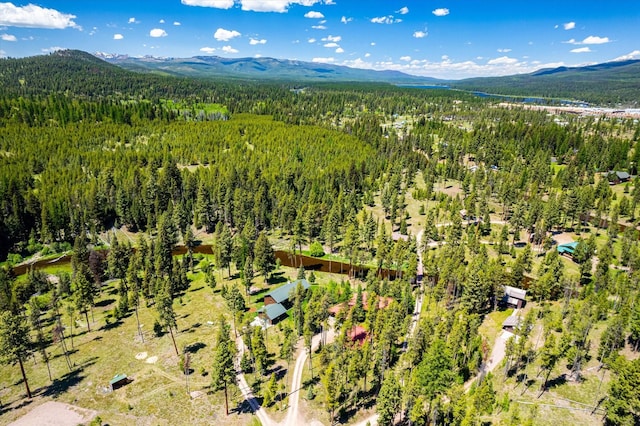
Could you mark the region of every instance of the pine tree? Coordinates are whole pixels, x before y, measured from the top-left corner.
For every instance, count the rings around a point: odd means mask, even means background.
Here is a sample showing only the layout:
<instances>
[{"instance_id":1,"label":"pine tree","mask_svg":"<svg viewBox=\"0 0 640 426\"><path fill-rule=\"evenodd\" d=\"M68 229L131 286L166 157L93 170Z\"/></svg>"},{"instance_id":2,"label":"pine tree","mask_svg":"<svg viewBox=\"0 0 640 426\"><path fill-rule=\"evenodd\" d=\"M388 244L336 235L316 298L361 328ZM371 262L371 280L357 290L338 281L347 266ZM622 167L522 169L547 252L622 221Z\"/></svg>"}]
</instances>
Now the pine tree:
<instances>
[{"instance_id":1,"label":"pine tree","mask_svg":"<svg viewBox=\"0 0 640 426\"><path fill-rule=\"evenodd\" d=\"M30 352L31 344L29 333L29 328L23 315L13 313L6 311L0 312L0 357L4 363L13 363L17 361L20 367L28 399L32 397L23 364Z\"/></svg>"},{"instance_id":2,"label":"pine tree","mask_svg":"<svg viewBox=\"0 0 640 426\"><path fill-rule=\"evenodd\" d=\"M383 381L377 401L378 424L385 426L393 424L395 415L399 411L402 399L402 392L399 384L394 374L388 374Z\"/></svg>"},{"instance_id":3,"label":"pine tree","mask_svg":"<svg viewBox=\"0 0 640 426\"><path fill-rule=\"evenodd\" d=\"M229 414L228 393L228 387L234 380L235 376L234 359L236 352L235 344L231 339L229 326L221 316L218 322L218 333L216 339L214 358L212 372L212 386L214 390L220 390L224 389L225 395L225 410L227 416Z\"/></svg>"},{"instance_id":4,"label":"pine tree","mask_svg":"<svg viewBox=\"0 0 640 426\"><path fill-rule=\"evenodd\" d=\"M173 329L177 327L176 315L173 306L173 301L169 287L166 283L158 293L156 297L156 307L158 311L160 324L169 331L174 347L177 356L179 356L179 353L175 339Z\"/></svg>"},{"instance_id":5,"label":"pine tree","mask_svg":"<svg viewBox=\"0 0 640 426\"><path fill-rule=\"evenodd\" d=\"M257 238L254 250L254 262L257 270L263 275L266 281L275 264L275 255L272 247L265 233L261 232Z\"/></svg>"}]
</instances>

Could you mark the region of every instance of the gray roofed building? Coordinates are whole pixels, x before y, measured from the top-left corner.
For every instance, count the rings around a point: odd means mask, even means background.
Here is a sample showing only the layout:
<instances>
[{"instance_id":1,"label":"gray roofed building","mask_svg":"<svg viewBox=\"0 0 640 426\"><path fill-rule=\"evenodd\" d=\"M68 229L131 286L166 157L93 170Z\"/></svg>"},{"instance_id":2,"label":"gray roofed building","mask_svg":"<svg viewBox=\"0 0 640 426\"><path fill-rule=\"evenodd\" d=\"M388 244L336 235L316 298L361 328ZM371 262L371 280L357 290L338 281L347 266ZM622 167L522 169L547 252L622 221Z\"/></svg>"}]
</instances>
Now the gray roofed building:
<instances>
[{"instance_id":1,"label":"gray roofed building","mask_svg":"<svg viewBox=\"0 0 640 426\"><path fill-rule=\"evenodd\" d=\"M275 289L265 296L264 301L265 305L280 303L287 303L290 296L297 286L299 282L305 290L310 287L310 283L305 279L290 282L280 287Z\"/></svg>"},{"instance_id":2,"label":"gray roofed building","mask_svg":"<svg viewBox=\"0 0 640 426\"><path fill-rule=\"evenodd\" d=\"M505 290L504 295L502 299L502 303L508 306L518 308L522 308L526 302L526 290L514 287L508 286L504 286Z\"/></svg>"},{"instance_id":3,"label":"gray roofed building","mask_svg":"<svg viewBox=\"0 0 640 426\"><path fill-rule=\"evenodd\" d=\"M520 323L520 318L517 316L511 315L503 322L502 327L504 329L512 332L516 330Z\"/></svg>"},{"instance_id":4,"label":"gray roofed building","mask_svg":"<svg viewBox=\"0 0 640 426\"><path fill-rule=\"evenodd\" d=\"M271 304L265 305L258 311L267 321L271 325L278 320L281 316L286 314L286 310L284 306L280 303Z\"/></svg>"}]
</instances>

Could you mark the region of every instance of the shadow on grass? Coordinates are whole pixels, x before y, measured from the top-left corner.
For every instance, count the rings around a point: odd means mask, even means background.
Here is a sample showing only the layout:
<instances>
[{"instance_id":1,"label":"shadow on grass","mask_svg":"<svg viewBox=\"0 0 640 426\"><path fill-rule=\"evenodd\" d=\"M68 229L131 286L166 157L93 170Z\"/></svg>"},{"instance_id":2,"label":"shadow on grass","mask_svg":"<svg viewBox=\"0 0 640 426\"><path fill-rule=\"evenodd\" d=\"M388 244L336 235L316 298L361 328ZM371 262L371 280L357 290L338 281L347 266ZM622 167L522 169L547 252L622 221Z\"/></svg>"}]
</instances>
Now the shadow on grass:
<instances>
[{"instance_id":1,"label":"shadow on grass","mask_svg":"<svg viewBox=\"0 0 640 426\"><path fill-rule=\"evenodd\" d=\"M566 374L561 374L561 375L553 379L547 381L546 387L545 390L548 390L562 385L566 383L567 383L567 378Z\"/></svg>"},{"instance_id":2,"label":"shadow on grass","mask_svg":"<svg viewBox=\"0 0 640 426\"><path fill-rule=\"evenodd\" d=\"M106 298L108 299L104 299L96 303L95 304L96 307L105 307L115 302L116 300L112 298Z\"/></svg>"},{"instance_id":3,"label":"shadow on grass","mask_svg":"<svg viewBox=\"0 0 640 426\"><path fill-rule=\"evenodd\" d=\"M78 368L75 370L66 374L60 378L56 378L51 384L44 388L39 389L35 392L38 396L56 398L65 393L71 388L78 385L85 377L83 374L83 368Z\"/></svg>"},{"instance_id":4,"label":"shadow on grass","mask_svg":"<svg viewBox=\"0 0 640 426\"><path fill-rule=\"evenodd\" d=\"M0 416L7 412L14 410L18 410L31 404L34 401L31 399L27 399L25 395L25 398L21 400L20 399L15 401L10 402L6 404L3 404L0 408ZM16 404L17 402L17 405L13 405Z\"/></svg>"},{"instance_id":5,"label":"shadow on grass","mask_svg":"<svg viewBox=\"0 0 640 426\"><path fill-rule=\"evenodd\" d=\"M282 275L276 276L272 276L268 281L269 284L272 285L283 283L285 283L289 280L286 277L281 274Z\"/></svg>"},{"instance_id":6,"label":"shadow on grass","mask_svg":"<svg viewBox=\"0 0 640 426\"><path fill-rule=\"evenodd\" d=\"M208 345L202 342L197 342L189 345L185 347L185 351L190 353L193 354L197 353L199 350L204 348Z\"/></svg>"},{"instance_id":7,"label":"shadow on grass","mask_svg":"<svg viewBox=\"0 0 640 426\"><path fill-rule=\"evenodd\" d=\"M119 326L124 323L120 320L116 320L116 321L106 324L99 329L99 330L106 331L113 329Z\"/></svg>"},{"instance_id":8,"label":"shadow on grass","mask_svg":"<svg viewBox=\"0 0 640 426\"><path fill-rule=\"evenodd\" d=\"M204 286L202 286L188 290L191 292L196 292L205 288Z\"/></svg>"}]
</instances>

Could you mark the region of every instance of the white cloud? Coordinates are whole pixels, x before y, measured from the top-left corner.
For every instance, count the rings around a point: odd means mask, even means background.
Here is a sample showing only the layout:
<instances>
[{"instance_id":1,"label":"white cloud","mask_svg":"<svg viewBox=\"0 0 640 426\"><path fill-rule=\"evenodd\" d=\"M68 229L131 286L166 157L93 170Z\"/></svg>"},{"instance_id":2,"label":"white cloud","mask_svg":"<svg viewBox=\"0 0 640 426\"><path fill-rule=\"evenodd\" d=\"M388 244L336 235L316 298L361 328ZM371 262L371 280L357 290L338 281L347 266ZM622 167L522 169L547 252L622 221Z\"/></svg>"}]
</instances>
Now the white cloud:
<instances>
[{"instance_id":1,"label":"white cloud","mask_svg":"<svg viewBox=\"0 0 640 426\"><path fill-rule=\"evenodd\" d=\"M121 40L125 37L121 34L114 34L113 37L114 40Z\"/></svg>"},{"instance_id":2,"label":"white cloud","mask_svg":"<svg viewBox=\"0 0 640 426\"><path fill-rule=\"evenodd\" d=\"M448 15L450 13L449 9L445 8L438 8L432 11L432 12L435 16L439 16L439 17Z\"/></svg>"},{"instance_id":3,"label":"white cloud","mask_svg":"<svg viewBox=\"0 0 640 426\"><path fill-rule=\"evenodd\" d=\"M398 23L402 22L402 19L396 18L395 19L393 15L389 15L387 16L377 17L371 18L370 22L378 24L391 24Z\"/></svg>"},{"instance_id":4,"label":"white cloud","mask_svg":"<svg viewBox=\"0 0 640 426\"><path fill-rule=\"evenodd\" d=\"M165 20L164 19L160 19L159 23L162 24L166 23L165 22Z\"/></svg>"},{"instance_id":5,"label":"white cloud","mask_svg":"<svg viewBox=\"0 0 640 426\"><path fill-rule=\"evenodd\" d=\"M317 40L314 38L310 38L309 40L308 38L308 43L315 43Z\"/></svg>"},{"instance_id":6,"label":"white cloud","mask_svg":"<svg viewBox=\"0 0 640 426\"><path fill-rule=\"evenodd\" d=\"M224 46L223 45L222 50L226 53L234 54L239 52L238 50L233 48L234 47L228 46Z\"/></svg>"},{"instance_id":7,"label":"white cloud","mask_svg":"<svg viewBox=\"0 0 640 426\"><path fill-rule=\"evenodd\" d=\"M447 79L456 79L481 76L496 76L529 73L542 68L553 68L568 65L562 62L547 63L520 61L515 61L511 58L495 60L491 63L482 63L472 60L456 62L444 54L440 61L432 62L425 60L400 61L396 63L392 61L374 61L364 60L360 58L337 61L333 60L335 64L365 69L382 70L394 70L420 76L426 76Z\"/></svg>"},{"instance_id":8,"label":"white cloud","mask_svg":"<svg viewBox=\"0 0 640 426\"><path fill-rule=\"evenodd\" d=\"M370 44L371 46L375 46L377 44L375 42L371 42Z\"/></svg>"},{"instance_id":9,"label":"white cloud","mask_svg":"<svg viewBox=\"0 0 640 426\"><path fill-rule=\"evenodd\" d=\"M273 12L286 13L291 5L296 4L309 7L321 2L321 0L239 0L242 10L246 11L265 12Z\"/></svg>"},{"instance_id":10,"label":"white cloud","mask_svg":"<svg viewBox=\"0 0 640 426\"><path fill-rule=\"evenodd\" d=\"M233 30L227 30L222 28L218 28L214 34L214 38L219 41L228 41L232 39L241 35L241 33L237 31Z\"/></svg>"},{"instance_id":11,"label":"white cloud","mask_svg":"<svg viewBox=\"0 0 640 426\"><path fill-rule=\"evenodd\" d=\"M316 57L312 59L312 62L317 63L331 63L335 62L335 59L332 57Z\"/></svg>"},{"instance_id":12,"label":"white cloud","mask_svg":"<svg viewBox=\"0 0 640 426\"><path fill-rule=\"evenodd\" d=\"M342 39L342 37L340 36L335 36L329 35L326 37L322 38L322 41L336 42L340 42Z\"/></svg>"},{"instance_id":13,"label":"white cloud","mask_svg":"<svg viewBox=\"0 0 640 426\"><path fill-rule=\"evenodd\" d=\"M506 48L501 48L497 49L497 52L502 53L507 53L512 51L512 49Z\"/></svg>"},{"instance_id":14,"label":"white cloud","mask_svg":"<svg viewBox=\"0 0 640 426\"><path fill-rule=\"evenodd\" d=\"M395 12L398 13L402 15L410 13L408 7L405 6Z\"/></svg>"},{"instance_id":15,"label":"white cloud","mask_svg":"<svg viewBox=\"0 0 640 426\"><path fill-rule=\"evenodd\" d=\"M411 56L404 56L400 57L400 60L409 62L412 59Z\"/></svg>"},{"instance_id":16,"label":"white cloud","mask_svg":"<svg viewBox=\"0 0 640 426\"><path fill-rule=\"evenodd\" d=\"M567 22L569 23L564 23L563 26L565 30L570 30L575 28L575 22Z\"/></svg>"},{"instance_id":17,"label":"white cloud","mask_svg":"<svg viewBox=\"0 0 640 426\"><path fill-rule=\"evenodd\" d=\"M609 43L610 41L608 37L588 36L582 42L582 44L602 44Z\"/></svg>"},{"instance_id":18,"label":"white cloud","mask_svg":"<svg viewBox=\"0 0 640 426\"><path fill-rule=\"evenodd\" d=\"M423 38L428 36L428 32L424 31L416 31L413 33L413 37L416 38Z\"/></svg>"},{"instance_id":19,"label":"white cloud","mask_svg":"<svg viewBox=\"0 0 640 426\"><path fill-rule=\"evenodd\" d=\"M0 50L0 58L5 58L6 56L6 52L4 50Z\"/></svg>"},{"instance_id":20,"label":"white cloud","mask_svg":"<svg viewBox=\"0 0 640 426\"><path fill-rule=\"evenodd\" d=\"M332 0L325 0L324 3L326 5L335 5L336 3Z\"/></svg>"},{"instance_id":21,"label":"white cloud","mask_svg":"<svg viewBox=\"0 0 640 426\"><path fill-rule=\"evenodd\" d=\"M580 48L576 48L571 50L570 52L573 53L588 53L592 52L589 47L584 47Z\"/></svg>"},{"instance_id":22,"label":"white cloud","mask_svg":"<svg viewBox=\"0 0 640 426\"><path fill-rule=\"evenodd\" d=\"M199 49L202 52L209 54L211 54L216 51L216 48L210 47L203 47Z\"/></svg>"},{"instance_id":23,"label":"white cloud","mask_svg":"<svg viewBox=\"0 0 640 426\"><path fill-rule=\"evenodd\" d=\"M311 27L313 28L311 29L322 30L326 30L327 28L326 26L322 25L316 25Z\"/></svg>"},{"instance_id":24,"label":"white cloud","mask_svg":"<svg viewBox=\"0 0 640 426\"><path fill-rule=\"evenodd\" d=\"M365 56L367 58L371 56L371 54L369 53L365 53L364 57Z\"/></svg>"},{"instance_id":25,"label":"white cloud","mask_svg":"<svg viewBox=\"0 0 640 426\"><path fill-rule=\"evenodd\" d=\"M508 65L517 63L518 61L517 59L508 57L509 56L503 56L498 58L492 59L487 62L488 65Z\"/></svg>"},{"instance_id":26,"label":"white cloud","mask_svg":"<svg viewBox=\"0 0 640 426\"><path fill-rule=\"evenodd\" d=\"M613 61L620 61L636 59L640 59L640 50L635 50L625 55L620 56L614 59Z\"/></svg>"},{"instance_id":27,"label":"white cloud","mask_svg":"<svg viewBox=\"0 0 640 426\"><path fill-rule=\"evenodd\" d=\"M313 11L308 11L304 16L305 18L316 19L323 19L324 17L324 16L321 12Z\"/></svg>"},{"instance_id":28,"label":"white cloud","mask_svg":"<svg viewBox=\"0 0 640 426\"><path fill-rule=\"evenodd\" d=\"M251 38L249 44L251 45L266 44L267 42L267 40L265 39L257 39Z\"/></svg>"},{"instance_id":29,"label":"white cloud","mask_svg":"<svg viewBox=\"0 0 640 426\"><path fill-rule=\"evenodd\" d=\"M66 50L66 48L64 47L57 46L53 46L48 48L43 48L42 47L41 52L45 53L49 53L62 50Z\"/></svg>"},{"instance_id":30,"label":"white cloud","mask_svg":"<svg viewBox=\"0 0 640 426\"><path fill-rule=\"evenodd\" d=\"M234 6L234 0L181 0L181 3L185 5L192 6L208 7L222 9L228 9Z\"/></svg>"},{"instance_id":31,"label":"white cloud","mask_svg":"<svg viewBox=\"0 0 640 426\"><path fill-rule=\"evenodd\" d=\"M342 16L341 21L341 23L346 24L353 21L353 18L349 17L348 19L346 16Z\"/></svg>"},{"instance_id":32,"label":"white cloud","mask_svg":"<svg viewBox=\"0 0 640 426\"><path fill-rule=\"evenodd\" d=\"M165 37L168 35L165 30L156 28L154 29L152 29L149 33L150 36L156 38Z\"/></svg>"},{"instance_id":33,"label":"white cloud","mask_svg":"<svg viewBox=\"0 0 640 426\"><path fill-rule=\"evenodd\" d=\"M16 35L6 34L7 33L0 35L0 39L4 41L11 42L13 42L17 41Z\"/></svg>"},{"instance_id":34,"label":"white cloud","mask_svg":"<svg viewBox=\"0 0 640 426\"><path fill-rule=\"evenodd\" d=\"M174 21L173 24L175 26L180 26L181 24L182 23L178 21Z\"/></svg>"},{"instance_id":35,"label":"white cloud","mask_svg":"<svg viewBox=\"0 0 640 426\"><path fill-rule=\"evenodd\" d=\"M337 49L336 47L335 53L344 53L344 49L340 47L338 47Z\"/></svg>"},{"instance_id":36,"label":"white cloud","mask_svg":"<svg viewBox=\"0 0 640 426\"><path fill-rule=\"evenodd\" d=\"M131 24L135 23L139 23L139 21L137 21L135 17L131 17L130 19L129 17L128 23Z\"/></svg>"},{"instance_id":37,"label":"white cloud","mask_svg":"<svg viewBox=\"0 0 640 426\"><path fill-rule=\"evenodd\" d=\"M327 43L323 45L324 47L329 48L335 48L340 46L338 44L334 42L329 42L331 43Z\"/></svg>"},{"instance_id":38,"label":"white cloud","mask_svg":"<svg viewBox=\"0 0 640 426\"><path fill-rule=\"evenodd\" d=\"M73 20L77 16L70 14L63 13L54 9L44 8L33 4L29 4L25 6L16 6L11 3L0 3L0 26L8 26L34 28L57 29L73 28L82 29Z\"/></svg>"},{"instance_id":39,"label":"white cloud","mask_svg":"<svg viewBox=\"0 0 640 426\"><path fill-rule=\"evenodd\" d=\"M587 37L581 41L577 41L573 38L569 40L565 41L561 43L578 45L587 44L605 44L611 42L611 40L607 37L591 36Z\"/></svg>"}]
</instances>

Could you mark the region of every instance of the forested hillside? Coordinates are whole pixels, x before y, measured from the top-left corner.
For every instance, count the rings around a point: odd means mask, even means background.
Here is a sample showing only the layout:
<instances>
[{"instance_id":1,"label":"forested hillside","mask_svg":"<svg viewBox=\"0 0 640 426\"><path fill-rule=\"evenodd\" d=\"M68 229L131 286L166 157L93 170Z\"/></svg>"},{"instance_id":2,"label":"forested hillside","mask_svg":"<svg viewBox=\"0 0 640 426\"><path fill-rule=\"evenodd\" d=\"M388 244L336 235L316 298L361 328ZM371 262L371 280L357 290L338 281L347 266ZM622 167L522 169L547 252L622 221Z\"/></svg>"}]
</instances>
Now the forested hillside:
<instances>
[{"instance_id":1,"label":"forested hillside","mask_svg":"<svg viewBox=\"0 0 640 426\"><path fill-rule=\"evenodd\" d=\"M412 89L373 84L274 84L195 80L131 73L80 52L66 51L42 57L0 60L0 344L3 416L11 421L31 409L21 392L38 401L56 399L94 410L107 423L148 422L208 424L213 420L238 424L320 423L505 424L636 424L640 419L638 398L640 331L640 247L638 229L640 126L636 119L537 111L452 91ZM294 282L288 294L277 294L286 282Z\"/></svg>"},{"instance_id":2,"label":"forested hillside","mask_svg":"<svg viewBox=\"0 0 640 426\"><path fill-rule=\"evenodd\" d=\"M551 98L583 101L599 105L605 105L637 107L640 90L640 60L627 60L580 67L564 67L540 70L529 74L498 77L464 79L452 84L453 87L469 90L475 90L506 95L523 96L535 96Z\"/></svg>"}]
</instances>

